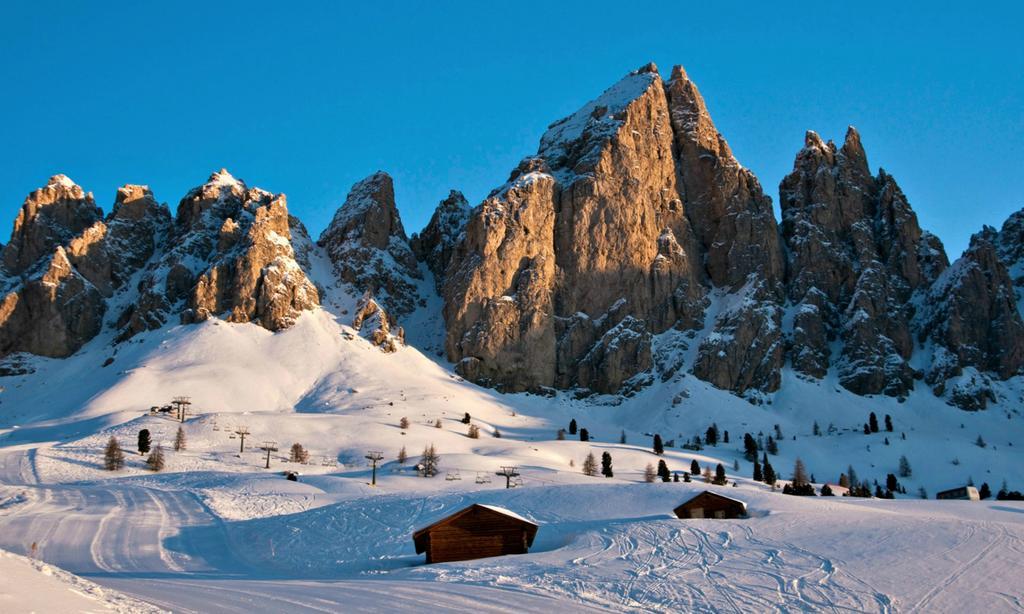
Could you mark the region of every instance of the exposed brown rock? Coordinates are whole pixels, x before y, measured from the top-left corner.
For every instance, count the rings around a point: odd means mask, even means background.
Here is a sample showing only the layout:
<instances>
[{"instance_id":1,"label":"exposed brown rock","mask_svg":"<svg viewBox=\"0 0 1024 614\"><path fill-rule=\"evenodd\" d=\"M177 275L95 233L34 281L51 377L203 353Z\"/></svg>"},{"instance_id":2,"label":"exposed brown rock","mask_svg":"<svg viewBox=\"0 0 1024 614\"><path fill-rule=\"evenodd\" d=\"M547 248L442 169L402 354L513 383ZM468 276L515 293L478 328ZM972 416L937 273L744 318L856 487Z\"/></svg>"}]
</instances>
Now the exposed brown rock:
<instances>
[{"instance_id":1,"label":"exposed brown rock","mask_svg":"<svg viewBox=\"0 0 1024 614\"><path fill-rule=\"evenodd\" d=\"M386 353L392 353L398 350L405 342L404 329L399 326L394 326L388 314L383 308L373 297L371 292L366 291L357 304L352 325L362 336Z\"/></svg>"},{"instance_id":2,"label":"exposed brown rock","mask_svg":"<svg viewBox=\"0 0 1024 614\"><path fill-rule=\"evenodd\" d=\"M797 310L790 344L794 368L807 376L822 377L829 367L828 340L840 337L843 342L837 368L841 385L859 394L905 395L913 386L913 370L907 365L913 349L910 321L913 316L912 295L927 288L949 263L938 239L920 230L916 216L893 179L883 171L872 177L859 135L851 126L841 149L808 131L792 173L779 185L783 217L782 233L789 253L788 293Z\"/></svg>"},{"instance_id":3,"label":"exposed brown rock","mask_svg":"<svg viewBox=\"0 0 1024 614\"><path fill-rule=\"evenodd\" d=\"M63 247L58 246L47 264L15 291L7 293L0 303L0 356L17 351L52 357L64 357L72 354L100 331L106 306L99 291L73 268Z\"/></svg>"},{"instance_id":4,"label":"exposed brown rock","mask_svg":"<svg viewBox=\"0 0 1024 614\"><path fill-rule=\"evenodd\" d=\"M970 247L932 286L924 303L924 310L919 319L921 323L920 338L933 342L933 357L925 378L938 395L944 393L949 380L961 376L967 367L990 373L1003 380L1019 373L1024 363L1024 327L1019 312L1012 281L1003 262L999 258L996 245L1000 238L994 229L988 228L972 237ZM982 409L992 394L985 378L973 376L966 381L955 382L951 400L965 409Z\"/></svg>"},{"instance_id":5,"label":"exposed brown rock","mask_svg":"<svg viewBox=\"0 0 1024 614\"><path fill-rule=\"evenodd\" d=\"M421 278L395 203L392 178L384 172L378 172L354 185L343 204L335 214L329 226L320 236L318 244L325 249L334 266L337 275L360 292L371 291L393 316L400 318L412 312L418 301L417 281Z\"/></svg>"},{"instance_id":6,"label":"exposed brown rock","mask_svg":"<svg viewBox=\"0 0 1024 614\"><path fill-rule=\"evenodd\" d=\"M52 176L47 185L31 193L26 199L15 221L11 239L3 252L3 263L8 272L15 275L22 273L37 263L42 258L52 254L56 247L67 244L74 237L84 231L102 218L102 212L95 204L92 194L88 193L64 175Z\"/></svg>"},{"instance_id":7,"label":"exposed brown rock","mask_svg":"<svg viewBox=\"0 0 1024 614\"><path fill-rule=\"evenodd\" d=\"M464 196L460 192L452 190L447 198L440 202L423 232L411 236L410 245L417 258L425 263L434 276L436 290L441 293L444 283L444 276L456 244L468 221L470 213L470 207Z\"/></svg>"}]
</instances>

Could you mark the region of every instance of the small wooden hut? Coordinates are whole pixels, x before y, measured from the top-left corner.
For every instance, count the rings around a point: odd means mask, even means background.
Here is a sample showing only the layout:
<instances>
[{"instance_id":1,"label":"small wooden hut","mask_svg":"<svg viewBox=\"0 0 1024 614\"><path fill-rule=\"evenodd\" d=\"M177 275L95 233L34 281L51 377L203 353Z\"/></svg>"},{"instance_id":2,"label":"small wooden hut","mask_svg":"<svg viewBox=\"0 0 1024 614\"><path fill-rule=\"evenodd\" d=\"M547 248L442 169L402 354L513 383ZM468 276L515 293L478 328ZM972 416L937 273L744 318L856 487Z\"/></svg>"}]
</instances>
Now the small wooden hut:
<instances>
[{"instance_id":1,"label":"small wooden hut","mask_svg":"<svg viewBox=\"0 0 1024 614\"><path fill-rule=\"evenodd\" d=\"M936 495L936 499L943 500L980 500L980 495L977 489L972 486L965 486L939 492Z\"/></svg>"},{"instance_id":2,"label":"small wooden hut","mask_svg":"<svg viewBox=\"0 0 1024 614\"><path fill-rule=\"evenodd\" d=\"M525 554L533 542L539 526L504 508L480 504L474 504L417 531L413 535L416 553L426 553L426 564L474 559L513 554Z\"/></svg>"},{"instance_id":3,"label":"small wooden hut","mask_svg":"<svg viewBox=\"0 0 1024 614\"><path fill-rule=\"evenodd\" d=\"M678 506L673 511L678 518L687 519L712 518L719 519L732 519L745 517L747 513L746 504L742 501L706 490Z\"/></svg>"}]
</instances>

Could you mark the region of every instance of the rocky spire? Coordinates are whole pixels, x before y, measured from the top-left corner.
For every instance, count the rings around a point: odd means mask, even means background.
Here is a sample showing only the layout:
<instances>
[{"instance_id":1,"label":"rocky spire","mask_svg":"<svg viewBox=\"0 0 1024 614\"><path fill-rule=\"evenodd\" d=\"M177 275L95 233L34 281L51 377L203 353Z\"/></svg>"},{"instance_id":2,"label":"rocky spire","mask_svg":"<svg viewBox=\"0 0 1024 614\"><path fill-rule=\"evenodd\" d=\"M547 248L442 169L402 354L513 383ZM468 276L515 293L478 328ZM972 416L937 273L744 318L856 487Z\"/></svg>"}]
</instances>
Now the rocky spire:
<instances>
[{"instance_id":1,"label":"rocky spire","mask_svg":"<svg viewBox=\"0 0 1024 614\"><path fill-rule=\"evenodd\" d=\"M856 393L904 396L913 386L913 372L907 363L914 349L909 322L913 314L911 296L926 289L948 264L940 241L920 229L915 215L893 178L883 171L873 178L858 131L850 126L841 149L808 131L804 147L797 155L793 171L780 184L780 200L783 216L782 234L789 251L788 294L796 306L791 337L793 364L797 372L821 378L829 368L829 340L838 337L844 341L837 366L840 383Z\"/></svg>"},{"instance_id":2,"label":"rocky spire","mask_svg":"<svg viewBox=\"0 0 1024 614\"><path fill-rule=\"evenodd\" d=\"M301 312L319 304L319 293L297 262L292 240L286 198L257 188L249 188L225 170L212 174L206 183L190 191L180 202L173 232L157 262L153 263L141 285L145 291L119 318L122 339L144 330L159 327L175 316L185 323L197 322L219 315L233 322L254 322L272 331L290 327ZM154 215L146 191L129 187L122 192L124 199L112 215L111 228L118 219L128 219L136 215Z\"/></svg>"},{"instance_id":3,"label":"rocky spire","mask_svg":"<svg viewBox=\"0 0 1024 614\"><path fill-rule=\"evenodd\" d=\"M783 259L771 199L765 195L755 176L737 162L724 138L714 126L702 96L681 66L675 66L666 88L677 159L680 192L686 212L706 254L708 276L715 285L738 288L746 283L749 275L757 275L773 287L783 280Z\"/></svg>"},{"instance_id":4,"label":"rocky spire","mask_svg":"<svg viewBox=\"0 0 1024 614\"><path fill-rule=\"evenodd\" d=\"M455 246L468 221L470 213L470 206L461 192L452 189L447 198L439 203L427 225L421 233L412 235L410 245L418 260L423 261L434 275L436 289L440 293L444 283L444 275Z\"/></svg>"},{"instance_id":5,"label":"rocky spire","mask_svg":"<svg viewBox=\"0 0 1024 614\"><path fill-rule=\"evenodd\" d=\"M51 177L46 186L31 193L24 202L15 221L10 241L3 251L3 263L8 272L15 275L21 274L34 265L40 258L51 255L57 246L67 244L71 239L102 218L102 212L95 204L92 194L86 192L65 175L59 174Z\"/></svg>"},{"instance_id":6,"label":"rocky spire","mask_svg":"<svg viewBox=\"0 0 1024 614\"><path fill-rule=\"evenodd\" d=\"M937 395L947 395L950 402L964 409L981 410L996 397L987 374L1003 379L1019 374L1024 363L1024 329L1011 277L999 253L1011 254L1016 220L1012 216L1004 226L1005 234L988 227L971 237L969 249L932 284L918 319L920 340L933 345L932 359L926 371L925 378Z\"/></svg>"},{"instance_id":7,"label":"rocky spire","mask_svg":"<svg viewBox=\"0 0 1024 614\"><path fill-rule=\"evenodd\" d=\"M371 291L378 301L394 316L400 318L412 312L418 301L417 281L422 277L405 233L395 201L392 178L386 173L379 171L354 185L344 202L318 240L318 244L325 249L339 277L360 292Z\"/></svg>"}]
</instances>

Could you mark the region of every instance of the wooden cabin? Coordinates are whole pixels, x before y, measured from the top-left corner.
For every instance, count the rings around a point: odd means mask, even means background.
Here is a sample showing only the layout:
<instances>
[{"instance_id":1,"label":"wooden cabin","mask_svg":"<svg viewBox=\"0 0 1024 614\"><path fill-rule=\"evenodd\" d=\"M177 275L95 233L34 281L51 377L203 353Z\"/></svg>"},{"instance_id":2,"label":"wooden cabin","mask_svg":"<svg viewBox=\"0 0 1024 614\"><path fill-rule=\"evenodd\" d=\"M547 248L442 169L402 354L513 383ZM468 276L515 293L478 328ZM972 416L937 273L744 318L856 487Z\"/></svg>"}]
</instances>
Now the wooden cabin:
<instances>
[{"instance_id":1,"label":"wooden cabin","mask_svg":"<svg viewBox=\"0 0 1024 614\"><path fill-rule=\"evenodd\" d=\"M972 486L965 486L944 491L938 492L936 495L936 499L943 500L980 500L980 495L977 489Z\"/></svg>"},{"instance_id":2,"label":"wooden cabin","mask_svg":"<svg viewBox=\"0 0 1024 614\"><path fill-rule=\"evenodd\" d=\"M747 513L746 504L742 501L706 490L673 509L677 518L686 519L712 518L719 519L732 519L746 517Z\"/></svg>"},{"instance_id":3,"label":"wooden cabin","mask_svg":"<svg viewBox=\"0 0 1024 614\"><path fill-rule=\"evenodd\" d=\"M526 554L538 531L538 525L504 508L480 504L474 504L413 533L416 554L426 553L426 564L475 559L513 554Z\"/></svg>"}]
</instances>

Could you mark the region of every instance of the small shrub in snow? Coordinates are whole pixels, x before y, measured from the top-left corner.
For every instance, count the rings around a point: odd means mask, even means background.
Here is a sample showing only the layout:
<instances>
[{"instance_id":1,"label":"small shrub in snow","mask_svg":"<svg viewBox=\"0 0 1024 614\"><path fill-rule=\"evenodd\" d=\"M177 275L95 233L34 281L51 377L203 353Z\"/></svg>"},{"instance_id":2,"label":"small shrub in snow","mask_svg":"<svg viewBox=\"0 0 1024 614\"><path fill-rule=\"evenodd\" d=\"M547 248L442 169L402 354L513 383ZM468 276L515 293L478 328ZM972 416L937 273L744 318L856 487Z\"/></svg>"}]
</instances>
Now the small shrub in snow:
<instances>
[{"instance_id":1,"label":"small shrub in snow","mask_svg":"<svg viewBox=\"0 0 1024 614\"><path fill-rule=\"evenodd\" d=\"M556 440L562 441L566 439L566 431L563 429L559 429L556 434Z\"/></svg>"},{"instance_id":2,"label":"small shrub in snow","mask_svg":"<svg viewBox=\"0 0 1024 614\"><path fill-rule=\"evenodd\" d=\"M465 412L464 416L461 421L464 424L470 424L471 421L471 417L469 413Z\"/></svg>"},{"instance_id":3,"label":"small shrub in snow","mask_svg":"<svg viewBox=\"0 0 1024 614\"><path fill-rule=\"evenodd\" d=\"M975 445L981 448L986 448L987 444L984 440L981 435L979 435L975 442Z\"/></svg>"},{"instance_id":4,"label":"small shrub in snow","mask_svg":"<svg viewBox=\"0 0 1024 614\"><path fill-rule=\"evenodd\" d=\"M440 418L436 418L434 425L435 428L440 429L442 428L442 422Z\"/></svg>"},{"instance_id":5,"label":"small shrub in snow","mask_svg":"<svg viewBox=\"0 0 1024 614\"><path fill-rule=\"evenodd\" d=\"M158 444L151 452L145 461L148 468L154 472L158 472L164 469L165 465L165 459L162 447Z\"/></svg>"},{"instance_id":6,"label":"small shrub in snow","mask_svg":"<svg viewBox=\"0 0 1024 614\"><path fill-rule=\"evenodd\" d=\"M410 426L410 422L408 418L406 417L402 417L399 424L401 430L408 430Z\"/></svg>"},{"instance_id":7,"label":"small shrub in snow","mask_svg":"<svg viewBox=\"0 0 1024 614\"><path fill-rule=\"evenodd\" d=\"M644 481L647 483L653 483L657 476L654 466L652 464L648 463L645 468L644 475Z\"/></svg>"},{"instance_id":8,"label":"small shrub in snow","mask_svg":"<svg viewBox=\"0 0 1024 614\"><path fill-rule=\"evenodd\" d=\"M397 459L399 463L404 465L406 462L408 457L407 454L406 447L403 445L398 454Z\"/></svg>"},{"instance_id":9,"label":"small shrub in snow","mask_svg":"<svg viewBox=\"0 0 1024 614\"><path fill-rule=\"evenodd\" d=\"M501 432L496 428L495 427L491 435L495 438L501 438Z\"/></svg>"}]
</instances>

